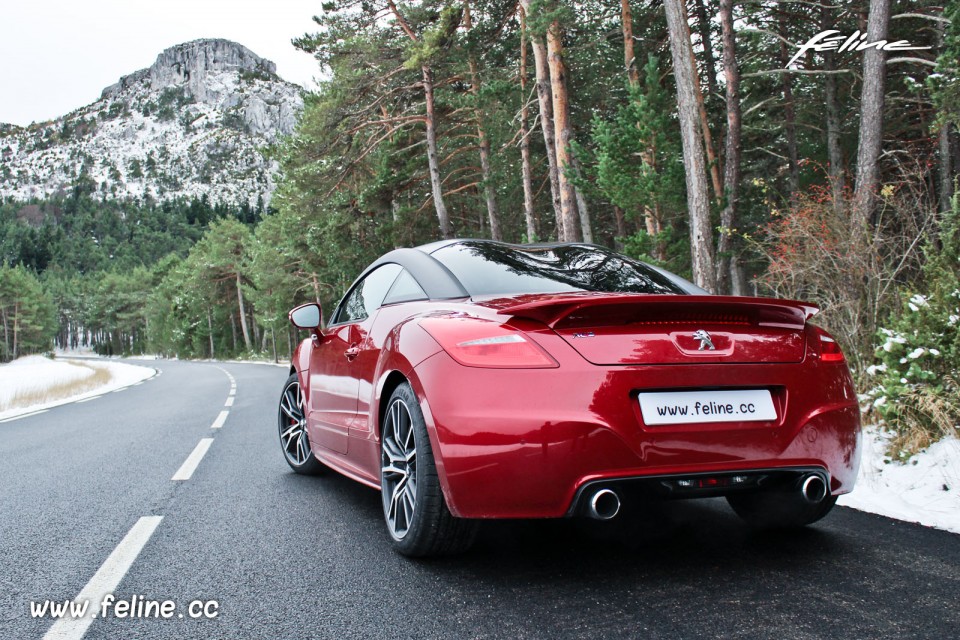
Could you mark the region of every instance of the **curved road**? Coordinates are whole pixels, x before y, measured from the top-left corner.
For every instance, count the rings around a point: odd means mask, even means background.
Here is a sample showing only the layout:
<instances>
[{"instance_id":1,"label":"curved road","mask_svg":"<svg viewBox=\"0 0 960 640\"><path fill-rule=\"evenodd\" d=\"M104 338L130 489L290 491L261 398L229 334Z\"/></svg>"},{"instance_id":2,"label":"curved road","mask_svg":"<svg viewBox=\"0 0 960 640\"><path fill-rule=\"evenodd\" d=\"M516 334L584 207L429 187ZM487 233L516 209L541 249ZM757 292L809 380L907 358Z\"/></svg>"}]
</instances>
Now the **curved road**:
<instances>
[{"instance_id":1,"label":"curved road","mask_svg":"<svg viewBox=\"0 0 960 640\"><path fill-rule=\"evenodd\" d=\"M291 473L282 458L275 431L275 404L287 371L271 366L157 361L162 375L119 392L0 425L0 637L7 638L454 638L955 638L960 627L960 536L841 508L815 527L796 533L761 534L747 529L721 501L673 503L605 523L573 521L487 523L474 550L462 557L425 562L407 560L389 550L377 493L338 476L307 478ZM31 602L64 601L107 590L123 600L171 600L176 608L169 618L106 618L58 623L31 614Z\"/></svg>"}]
</instances>

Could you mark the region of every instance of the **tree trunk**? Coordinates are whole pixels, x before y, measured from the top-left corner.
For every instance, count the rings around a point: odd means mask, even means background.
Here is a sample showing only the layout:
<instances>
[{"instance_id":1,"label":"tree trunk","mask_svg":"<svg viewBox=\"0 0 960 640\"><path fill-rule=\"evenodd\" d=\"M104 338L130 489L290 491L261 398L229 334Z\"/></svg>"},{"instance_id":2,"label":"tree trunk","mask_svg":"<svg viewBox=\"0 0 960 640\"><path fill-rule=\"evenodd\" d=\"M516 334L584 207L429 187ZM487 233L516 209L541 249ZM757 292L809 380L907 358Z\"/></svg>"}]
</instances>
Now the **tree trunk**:
<instances>
[{"instance_id":1,"label":"tree trunk","mask_svg":"<svg viewBox=\"0 0 960 640\"><path fill-rule=\"evenodd\" d=\"M939 208L942 214L949 211L951 207L951 199L953 195L953 188L951 155L950 142L950 122L942 123L938 137L939 143L939 171L940 191Z\"/></svg>"},{"instance_id":2,"label":"tree trunk","mask_svg":"<svg viewBox=\"0 0 960 640\"><path fill-rule=\"evenodd\" d=\"M238 271L236 275L236 284L238 299L239 315L244 344L247 351L251 351L251 346L250 333L248 327L246 316L246 311L242 291L240 275Z\"/></svg>"},{"instance_id":3,"label":"tree trunk","mask_svg":"<svg viewBox=\"0 0 960 640\"><path fill-rule=\"evenodd\" d=\"M719 162L715 155L709 123L701 88L699 72L692 46L687 13L684 7L682 28L685 35L683 43L688 51L687 55L691 69L691 77L693 81L693 88L704 146L706 151L706 160L714 192L717 202L721 202L723 195L723 186L721 182Z\"/></svg>"},{"instance_id":4,"label":"tree trunk","mask_svg":"<svg viewBox=\"0 0 960 640\"><path fill-rule=\"evenodd\" d=\"M442 239L452 238L453 234L452 227L443 197L438 158L435 122L435 115L432 70L427 66L422 66L423 85L425 94L426 112L425 125L426 123L427 154L432 194L440 228Z\"/></svg>"},{"instance_id":5,"label":"tree trunk","mask_svg":"<svg viewBox=\"0 0 960 640\"><path fill-rule=\"evenodd\" d=\"M614 216L616 227L616 235L614 239L614 246L617 251L623 251L623 240L626 236L627 232L626 228L625 215L623 209L617 205L613 205Z\"/></svg>"},{"instance_id":6,"label":"tree trunk","mask_svg":"<svg viewBox=\"0 0 960 640\"><path fill-rule=\"evenodd\" d=\"M534 195L532 183L532 174L529 144L529 137L530 133L528 128L529 114L527 83L527 50L525 14L522 9L519 11L521 24L519 75L521 94L520 127L520 150L522 165L522 180L524 199L524 213L526 224L526 241L530 243L536 242L538 240L534 207Z\"/></svg>"},{"instance_id":7,"label":"tree trunk","mask_svg":"<svg viewBox=\"0 0 960 640\"><path fill-rule=\"evenodd\" d=\"M582 233L582 238L584 242L593 243L593 237L592 224L585 196L580 188L575 188L577 207ZM582 180L582 167L575 154L571 154L572 168L578 180Z\"/></svg>"},{"instance_id":8,"label":"tree trunk","mask_svg":"<svg viewBox=\"0 0 960 640\"><path fill-rule=\"evenodd\" d=\"M731 261L731 294L737 296L757 295L755 284L752 292L742 265L739 260Z\"/></svg>"},{"instance_id":9,"label":"tree trunk","mask_svg":"<svg viewBox=\"0 0 960 640\"><path fill-rule=\"evenodd\" d=\"M554 20L549 26L546 37L553 107L555 138L561 213L563 229L563 242L576 242L582 239L579 226L575 188L568 174L571 169L571 157L570 144L572 137L572 125L570 119L569 98L566 75L566 69L563 59L562 28L558 20Z\"/></svg>"},{"instance_id":10,"label":"tree trunk","mask_svg":"<svg viewBox=\"0 0 960 640\"><path fill-rule=\"evenodd\" d=\"M791 74L784 72L781 76L782 89L784 100L784 129L787 139L788 165L788 190L791 199L799 192L799 160L797 143L796 122L792 85ZM779 43L781 68L785 68L790 58L790 54L787 49L787 45L782 38ZM778 25L780 36L785 39L787 35L786 27L782 13Z\"/></svg>"},{"instance_id":11,"label":"tree trunk","mask_svg":"<svg viewBox=\"0 0 960 640\"><path fill-rule=\"evenodd\" d=\"M842 208L845 179L842 151L840 144L840 123L836 79L834 74L828 72L824 77L824 84L827 132L828 172L834 208L837 212ZM821 30L827 30L833 26L834 18L832 8L823 5L821 9ZM826 51L822 53L824 70L829 72L836 70L833 51Z\"/></svg>"},{"instance_id":12,"label":"tree trunk","mask_svg":"<svg viewBox=\"0 0 960 640\"><path fill-rule=\"evenodd\" d=\"M632 12L630 5L630 0L621 0L621 15L622 29L624 41L624 66L630 86L636 88L639 84L639 72L635 58L634 45Z\"/></svg>"},{"instance_id":13,"label":"tree trunk","mask_svg":"<svg viewBox=\"0 0 960 640\"><path fill-rule=\"evenodd\" d=\"M720 0L719 9L722 33L723 48L722 55L725 84L727 123L727 132L725 143L724 191L726 199L725 206L721 213L721 228L717 252L719 260L717 272L717 291L722 294L731 292L731 264L734 259L731 253L733 246L733 231L736 225L736 214L739 192L740 169L741 127L741 109L739 91L740 78L736 55L736 46L733 19L733 0Z\"/></svg>"},{"instance_id":14,"label":"tree trunk","mask_svg":"<svg viewBox=\"0 0 960 640\"><path fill-rule=\"evenodd\" d=\"M636 64L633 39L633 21L629 0L621 0L621 18L624 41L624 51L625 67L629 84L632 89L639 88L639 71ZM655 203L653 207L646 205L642 207L645 226L648 235L655 236L660 230L655 208L659 206ZM617 238L615 242L618 249L622 249L622 239L627 236L624 211L620 207L614 206L614 211L617 228ZM648 149L641 157L642 161L656 171L656 149ZM656 246L653 254L658 260L663 258Z\"/></svg>"},{"instance_id":15,"label":"tree trunk","mask_svg":"<svg viewBox=\"0 0 960 640\"><path fill-rule=\"evenodd\" d=\"M716 290L711 226L703 148L698 130L699 120L686 12L683 0L664 0L668 28L671 53L676 81L679 119L685 168L693 276L696 284L711 292Z\"/></svg>"},{"instance_id":16,"label":"tree trunk","mask_svg":"<svg viewBox=\"0 0 960 640\"><path fill-rule=\"evenodd\" d=\"M716 64L712 44L709 19L705 5L704 0L695 0L695 5L698 32L702 42L703 50L703 60L708 90L710 96L715 96L719 94L716 76Z\"/></svg>"},{"instance_id":17,"label":"tree trunk","mask_svg":"<svg viewBox=\"0 0 960 640\"><path fill-rule=\"evenodd\" d=\"M4 336L4 351L3 353L4 359L9 358L11 353L9 335L9 331L7 315L5 308L0 308L0 314L2 317Z\"/></svg>"},{"instance_id":18,"label":"tree trunk","mask_svg":"<svg viewBox=\"0 0 960 640\"><path fill-rule=\"evenodd\" d=\"M952 205L951 200L954 188L952 177L953 164L952 160L950 134L951 126L950 121L942 121L938 135L939 157L938 167L939 177L939 212L944 213L950 210ZM941 24L938 28L938 46L942 49L944 43L945 25Z\"/></svg>"},{"instance_id":19,"label":"tree trunk","mask_svg":"<svg viewBox=\"0 0 960 640\"><path fill-rule=\"evenodd\" d=\"M211 359L215 359L215 355L212 320L210 310L208 307L207 312L208 336L209 341L210 357Z\"/></svg>"},{"instance_id":20,"label":"tree trunk","mask_svg":"<svg viewBox=\"0 0 960 640\"><path fill-rule=\"evenodd\" d=\"M648 235L657 238L653 248L653 256L658 260L662 262L667 261L667 249L664 240L659 237L663 229L663 221L662 208L660 202L655 202L652 207L645 207L645 224Z\"/></svg>"},{"instance_id":21,"label":"tree trunk","mask_svg":"<svg viewBox=\"0 0 960 640\"><path fill-rule=\"evenodd\" d=\"M13 329L12 358L10 359L15 360L18 356L18 351L19 347L18 343L19 331L19 302L15 302L13 312Z\"/></svg>"},{"instance_id":22,"label":"tree trunk","mask_svg":"<svg viewBox=\"0 0 960 640\"><path fill-rule=\"evenodd\" d=\"M563 240L563 221L560 200L559 173L556 155L555 130L553 114L553 108L550 87L550 76L547 50L541 36L531 35L531 46L534 54L534 58L541 126L546 150L549 172L552 202L555 220L557 240ZM532 0L521 0L521 6L525 16L529 16L529 8Z\"/></svg>"},{"instance_id":23,"label":"tree trunk","mask_svg":"<svg viewBox=\"0 0 960 640\"><path fill-rule=\"evenodd\" d=\"M878 165L882 144L882 135L886 53L876 48L869 48L864 55L860 126L852 220L855 234L863 234L863 240L867 238L876 201L878 177ZM890 14L890 0L871 0L867 26L867 42L886 40Z\"/></svg>"},{"instance_id":24,"label":"tree trunk","mask_svg":"<svg viewBox=\"0 0 960 640\"><path fill-rule=\"evenodd\" d=\"M480 76L475 56L471 53L468 57L471 87L470 91L477 103L475 107L475 114L477 125L479 151L484 192L490 228L491 238L498 241L503 240L501 228L500 216L490 165L490 144L483 123L483 112L479 105L479 92ZM472 28L472 18L468 1L464 4L463 19L464 28L469 32Z\"/></svg>"}]
</instances>

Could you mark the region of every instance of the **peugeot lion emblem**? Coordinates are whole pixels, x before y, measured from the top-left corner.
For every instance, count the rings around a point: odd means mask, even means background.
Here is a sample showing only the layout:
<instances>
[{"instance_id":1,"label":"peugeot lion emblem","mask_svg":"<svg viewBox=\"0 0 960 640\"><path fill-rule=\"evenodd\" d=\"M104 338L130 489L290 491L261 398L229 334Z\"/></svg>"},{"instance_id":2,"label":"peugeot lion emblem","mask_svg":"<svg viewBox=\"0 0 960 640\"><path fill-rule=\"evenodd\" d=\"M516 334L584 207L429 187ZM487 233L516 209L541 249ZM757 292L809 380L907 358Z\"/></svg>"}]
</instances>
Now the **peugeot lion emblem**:
<instances>
[{"instance_id":1,"label":"peugeot lion emblem","mask_svg":"<svg viewBox=\"0 0 960 640\"><path fill-rule=\"evenodd\" d=\"M698 350L715 350L715 347L712 341L710 334L704 330L697 330L693 335L694 339L699 341L700 343Z\"/></svg>"}]
</instances>

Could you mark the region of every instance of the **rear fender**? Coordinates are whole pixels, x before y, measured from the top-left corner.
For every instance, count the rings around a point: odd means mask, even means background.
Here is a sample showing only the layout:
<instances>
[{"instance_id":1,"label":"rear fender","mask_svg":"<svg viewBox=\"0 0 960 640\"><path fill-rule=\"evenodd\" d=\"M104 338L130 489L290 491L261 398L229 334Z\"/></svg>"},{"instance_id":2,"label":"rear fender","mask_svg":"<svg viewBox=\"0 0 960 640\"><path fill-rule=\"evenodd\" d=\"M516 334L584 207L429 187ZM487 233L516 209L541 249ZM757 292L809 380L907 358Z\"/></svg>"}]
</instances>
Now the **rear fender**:
<instances>
[{"instance_id":1,"label":"rear fender","mask_svg":"<svg viewBox=\"0 0 960 640\"><path fill-rule=\"evenodd\" d=\"M380 428L384 406L395 388L400 376L409 383L418 399L428 435L434 455L434 459L440 485L448 506L454 516L459 514L450 492L443 458L438 454L441 450L435 423L427 394L415 370L419 364L442 351L438 343L414 321L406 321L393 329L384 342L375 377L376 383L373 390L374 396L371 406L370 419L374 424L368 425L379 443L381 435Z\"/></svg>"},{"instance_id":2,"label":"rear fender","mask_svg":"<svg viewBox=\"0 0 960 640\"><path fill-rule=\"evenodd\" d=\"M435 466L438 478L447 507L453 516L462 517L461 512L455 500L449 484L447 470L442 456L438 432L432 410L424 388L414 370L408 379L414 392L418 398L434 457Z\"/></svg>"},{"instance_id":3,"label":"rear fender","mask_svg":"<svg viewBox=\"0 0 960 640\"><path fill-rule=\"evenodd\" d=\"M370 420L374 423L367 425L379 442L380 436L380 427L383 404L387 402L395 386L395 382L398 374L412 384L415 377L414 368L421 362L440 351L441 347L416 322L408 320L394 327L386 337L381 349L374 377L375 383L372 390ZM424 401L423 393L417 393L422 405Z\"/></svg>"}]
</instances>

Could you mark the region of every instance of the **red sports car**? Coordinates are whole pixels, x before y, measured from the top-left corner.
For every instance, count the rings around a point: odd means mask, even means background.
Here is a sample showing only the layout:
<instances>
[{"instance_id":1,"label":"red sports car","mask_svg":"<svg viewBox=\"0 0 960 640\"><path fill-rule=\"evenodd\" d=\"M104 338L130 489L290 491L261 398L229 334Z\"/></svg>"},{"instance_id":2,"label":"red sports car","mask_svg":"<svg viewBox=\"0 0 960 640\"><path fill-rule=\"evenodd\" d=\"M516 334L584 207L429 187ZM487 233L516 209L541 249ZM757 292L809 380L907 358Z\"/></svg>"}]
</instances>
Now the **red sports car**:
<instances>
[{"instance_id":1,"label":"red sports car","mask_svg":"<svg viewBox=\"0 0 960 640\"><path fill-rule=\"evenodd\" d=\"M852 490L859 466L860 426L857 399L845 359L833 338L809 322L817 307L796 301L710 295L678 276L596 246L581 244L512 245L482 240L453 240L389 252L365 269L349 289L323 329L319 304L307 304L290 311L292 323L313 333L297 347L279 406L279 434L286 461L298 473L316 473L328 467L380 491L388 531L399 552L415 556L460 552L471 544L480 518L616 517L622 502L724 495L738 515L759 526L803 526L827 515L839 495Z\"/></svg>"}]
</instances>

